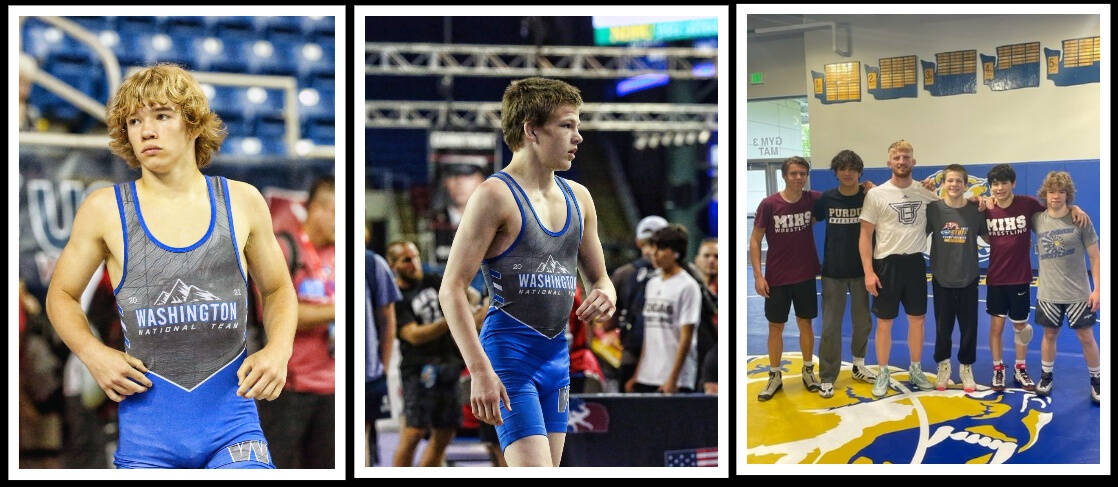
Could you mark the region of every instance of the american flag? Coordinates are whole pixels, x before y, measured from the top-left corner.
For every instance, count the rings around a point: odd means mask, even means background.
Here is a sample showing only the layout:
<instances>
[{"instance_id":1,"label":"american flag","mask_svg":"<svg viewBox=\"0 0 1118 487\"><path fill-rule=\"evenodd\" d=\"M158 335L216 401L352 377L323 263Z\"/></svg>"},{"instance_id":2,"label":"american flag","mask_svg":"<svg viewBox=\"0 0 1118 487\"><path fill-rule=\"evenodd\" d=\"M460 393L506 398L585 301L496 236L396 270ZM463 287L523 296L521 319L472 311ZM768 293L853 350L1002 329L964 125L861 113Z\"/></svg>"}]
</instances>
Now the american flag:
<instances>
[{"instance_id":1,"label":"american flag","mask_svg":"<svg viewBox=\"0 0 1118 487\"><path fill-rule=\"evenodd\" d=\"M665 466L670 467L715 467L718 465L717 458L717 448L701 448L699 449L675 450L665 452Z\"/></svg>"}]
</instances>

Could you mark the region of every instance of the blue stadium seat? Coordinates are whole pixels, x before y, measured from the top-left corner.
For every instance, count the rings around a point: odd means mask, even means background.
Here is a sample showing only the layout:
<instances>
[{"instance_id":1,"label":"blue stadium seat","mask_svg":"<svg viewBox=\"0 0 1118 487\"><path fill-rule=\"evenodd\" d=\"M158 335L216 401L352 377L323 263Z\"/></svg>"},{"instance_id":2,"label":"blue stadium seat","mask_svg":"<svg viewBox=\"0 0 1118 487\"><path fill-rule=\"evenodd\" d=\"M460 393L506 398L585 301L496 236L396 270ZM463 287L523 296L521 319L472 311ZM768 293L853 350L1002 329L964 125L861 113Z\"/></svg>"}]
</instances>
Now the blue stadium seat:
<instances>
[{"instance_id":1,"label":"blue stadium seat","mask_svg":"<svg viewBox=\"0 0 1118 487\"><path fill-rule=\"evenodd\" d=\"M250 121L244 118L243 112L237 111L224 113L218 112L219 116L225 124L229 136L234 137L245 137L254 135L254 131Z\"/></svg>"},{"instance_id":2,"label":"blue stadium seat","mask_svg":"<svg viewBox=\"0 0 1118 487\"><path fill-rule=\"evenodd\" d=\"M214 68L218 64L226 57L225 50L225 43L216 37L204 36L199 36L191 39L189 48L195 64L195 69L202 71L221 71Z\"/></svg>"},{"instance_id":3,"label":"blue stadium seat","mask_svg":"<svg viewBox=\"0 0 1118 487\"><path fill-rule=\"evenodd\" d=\"M164 24L165 32L170 35L174 35L195 37L207 35L207 28L203 17L195 16L176 16L174 17L168 17Z\"/></svg>"},{"instance_id":4,"label":"blue stadium seat","mask_svg":"<svg viewBox=\"0 0 1118 487\"><path fill-rule=\"evenodd\" d=\"M267 155L274 155L278 156L287 154L287 150L284 144L282 137L262 137L260 138L262 145L262 154Z\"/></svg>"},{"instance_id":5,"label":"blue stadium seat","mask_svg":"<svg viewBox=\"0 0 1118 487\"><path fill-rule=\"evenodd\" d=\"M332 124L334 117L334 91L321 91L317 93L318 95L318 103L309 106L304 104L302 100L299 101L299 116L301 126L306 126L318 120L330 120Z\"/></svg>"},{"instance_id":6,"label":"blue stadium seat","mask_svg":"<svg viewBox=\"0 0 1118 487\"><path fill-rule=\"evenodd\" d=\"M282 138L285 132L285 119L281 116L261 116L256 118L256 122L254 134L260 137L273 137Z\"/></svg>"},{"instance_id":7,"label":"blue stadium seat","mask_svg":"<svg viewBox=\"0 0 1118 487\"><path fill-rule=\"evenodd\" d=\"M139 35L159 33L161 30L157 24L156 17L146 16L120 16L116 18L116 28L123 38L124 33Z\"/></svg>"},{"instance_id":8,"label":"blue stadium seat","mask_svg":"<svg viewBox=\"0 0 1118 487\"><path fill-rule=\"evenodd\" d=\"M295 57L297 65L297 74L301 79L310 76L316 76L327 72L332 78L335 72L334 57L334 49L332 44L324 44L307 43L295 46Z\"/></svg>"},{"instance_id":9,"label":"blue stadium seat","mask_svg":"<svg viewBox=\"0 0 1118 487\"><path fill-rule=\"evenodd\" d=\"M331 120L318 120L310 124L310 128L308 134L310 139L317 145L334 145L335 141L334 137L335 121Z\"/></svg>"},{"instance_id":10,"label":"blue stadium seat","mask_svg":"<svg viewBox=\"0 0 1118 487\"><path fill-rule=\"evenodd\" d=\"M73 17L67 17L67 19L72 21L95 34L99 33L102 31L115 28L112 24L111 18L107 17L83 16L77 16Z\"/></svg>"},{"instance_id":11,"label":"blue stadium seat","mask_svg":"<svg viewBox=\"0 0 1118 487\"><path fill-rule=\"evenodd\" d=\"M129 32L125 32L117 31L118 39L115 44L108 46L116 56L119 63L122 67L143 65L146 59L145 50L140 48L141 35Z\"/></svg>"},{"instance_id":12,"label":"blue stadium seat","mask_svg":"<svg viewBox=\"0 0 1118 487\"><path fill-rule=\"evenodd\" d=\"M332 16L326 16L318 18L309 16L300 18L301 27L304 34L308 36L320 34L328 34L332 37L335 31L335 18Z\"/></svg>"},{"instance_id":13,"label":"blue stadium seat","mask_svg":"<svg viewBox=\"0 0 1118 487\"><path fill-rule=\"evenodd\" d=\"M241 39L227 38L218 38L222 45L222 50L221 55L208 59L210 71L225 72L245 72L247 61L248 63L246 52L251 50L251 46Z\"/></svg>"},{"instance_id":14,"label":"blue stadium seat","mask_svg":"<svg viewBox=\"0 0 1118 487\"><path fill-rule=\"evenodd\" d=\"M278 89L267 89L263 90L265 97L263 100L253 100L251 93L255 91L251 88L247 88L242 92L244 96L241 100L246 108L246 113L250 116L247 118L270 117L282 117L284 104L284 98L283 91Z\"/></svg>"},{"instance_id":15,"label":"blue stadium seat","mask_svg":"<svg viewBox=\"0 0 1118 487\"><path fill-rule=\"evenodd\" d=\"M336 88L333 76L322 75L312 76L305 79L308 86L319 91L327 91L334 92Z\"/></svg>"},{"instance_id":16,"label":"blue stadium seat","mask_svg":"<svg viewBox=\"0 0 1118 487\"><path fill-rule=\"evenodd\" d=\"M257 37L253 21L253 17L243 16L225 16L212 19L213 33L223 38L228 37L233 37L241 39L252 39Z\"/></svg>"},{"instance_id":17,"label":"blue stadium seat","mask_svg":"<svg viewBox=\"0 0 1118 487\"><path fill-rule=\"evenodd\" d=\"M251 47L248 51L249 61L249 71L256 74L277 75L293 75L296 71L296 63L293 58L296 48L294 44L286 41L279 41L273 42L265 40L259 40L250 42Z\"/></svg>"},{"instance_id":18,"label":"blue stadium seat","mask_svg":"<svg viewBox=\"0 0 1118 487\"><path fill-rule=\"evenodd\" d=\"M283 40L292 41L303 37L301 22L301 18L293 16L259 16L253 18L255 30L259 38L265 38L273 40Z\"/></svg>"}]
</instances>

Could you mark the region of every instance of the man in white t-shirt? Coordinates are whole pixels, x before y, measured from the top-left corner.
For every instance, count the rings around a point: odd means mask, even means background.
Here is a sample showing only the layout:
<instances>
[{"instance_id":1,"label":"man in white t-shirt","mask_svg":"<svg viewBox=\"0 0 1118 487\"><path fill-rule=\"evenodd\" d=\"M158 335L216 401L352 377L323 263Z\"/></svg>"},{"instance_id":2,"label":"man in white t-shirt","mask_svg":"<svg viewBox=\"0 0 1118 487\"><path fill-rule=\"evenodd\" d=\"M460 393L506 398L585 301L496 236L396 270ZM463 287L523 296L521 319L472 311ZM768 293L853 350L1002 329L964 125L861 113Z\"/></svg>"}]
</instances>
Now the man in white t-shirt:
<instances>
[{"instance_id":1,"label":"man in white t-shirt","mask_svg":"<svg viewBox=\"0 0 1118 487\"><path fill-rule=\"evenodd\" d=\"M908 343L910 355L909 375L913 385L922 390L929 390L934 387L924 374L920 365L922 353L927 296L926 266L922 253L926 246L927 236L925 232L927 204L939 198L919 184L913 184L912 169L916 164L912 144L901 139L888 148L888 166L893 172L889 181L867 192L860 217L862 221L859 248L867 291L874 296L872 311L878 319L875 341L879 370L872 393L876 397L884 397L889 387L889 355L892 344L891 329L902 302L908 317Z\"/></svg>"},{"instance_id":2,"label":"man in white t-shirt","mask_svg":"<svg viewBox=\"0 0 1118 487\"><path fill-rule=\"evenodd\" d=\"M654 233L651 240L656 248L651 259L658 270L648 281L645 294L644 317L645 336L635 375L625 385L627 392L660 392L664 393L693 392L697 371L695 329L700 320L701 306L701 291L697 282L683 270L688 243L687 231L682 225L672 224Z\"/></svg>"}]
</instances>

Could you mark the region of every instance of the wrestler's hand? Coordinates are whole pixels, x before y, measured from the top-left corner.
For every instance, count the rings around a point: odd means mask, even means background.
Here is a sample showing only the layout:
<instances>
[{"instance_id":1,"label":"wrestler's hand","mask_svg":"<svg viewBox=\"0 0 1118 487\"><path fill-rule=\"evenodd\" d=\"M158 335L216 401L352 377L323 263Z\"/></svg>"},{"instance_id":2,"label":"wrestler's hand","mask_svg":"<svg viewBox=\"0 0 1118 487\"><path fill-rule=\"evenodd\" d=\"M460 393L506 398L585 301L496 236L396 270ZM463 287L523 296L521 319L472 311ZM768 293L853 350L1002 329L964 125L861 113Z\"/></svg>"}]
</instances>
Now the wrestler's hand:
<instances>
[{"instance_id":1,"label":"wrestler's hand","mask_svg":"<svg viewBox=\"0 0 1118 487\"><path fill-rule=\"evenodd\" d=\"M238 386L237 395L246 398L272 401L280 395L286 382L287 372L287 365L291 355L291 348L284 349L274 346L265 346L264 348L246 358L237 372Z\"/></svg>"},{"instance_id":2,"label":"wrestler's hand","mask_svg":"<svg viewBox=\"0 0 1118 487\"><path fill-rule=\"evenodd\" d=\"M868 191L876 186L876 184L871 181L867 180L863 181L860 185L863 190L863 192L868 192Z\"/></svg>"},{"instance_id":3,"label":"wrestler's hand","mask_svg":"<svg viewBox=\"0 0 1118 487\"><path fill-rule=\"evenodd\" d=\"M1101 302L1100 301L1100 292L1098 287L1096 286L1095 290L1091 293L1087 302L1089 307L1092 312L1098 312Z\"/></svg>"},{"instance_id":4,"label":"wrestler's hand","mask_svg":"<svg viewBox=\"0 0 1118 487\"><path fill-rule=\"evenodd\" d=\"M865 285L867 292L876 297L878 296L878 291L882 286L882 285L876 273L871 272L865 276Z\"/></svg>"},{"instance_id":5,"label":"wrestler's hand","mask_svg":"<svg viewBox=\"0 0 1118 487\"><path fill-rule=\"evenodd\" d=\"M1071 205L1071 212L1073 223L1081 228L1084 228L1091 224L1090 217L1077 205Z\"/></svg>"},{"instance_id":6,"label":"wrestler's hand","mask_svg":"<svg viewBox=\"0 0 1118 487\"><path fill-rule=\"evenodd\" d=\"M511 404L505 388L496 373L491 370L486 373L481 373L477 375L471 375L471 412L475 417L484 422L495 426L503 424L499 401L503 401L507 409L512 412Z\"/></svg>"},{"instance_id":7,"label":"wrestler's hand","mask_svg":"<svg viewBox=\"0 0 1118 487\"><path fill-rule=\"evenodd\" d=\"M769 286L766 281L764 277L756 277L755 280L755 288L760 296L765 298L769 298Z\"/></svg>"},{"instance_id":8,"label":"wrestler's hand","mask_svg":"<svg viewBox=\"0 0 1118 487\"><path fill-rule=\"evenodd\" d=\"M932 177L930 176L921 181L921 185L927 190L930 191L935 192L935 184Z\"/></svg>"},{"instance_id":9,"label":"wrestler's hand","mask_svg":"<svg viewBox=\"0 0 1118 487\"><path fill-rule=\"evenodd\" d=\"M580 320L589 323L601 319L607 319L612 316L616 309L615 304L609 295L598 289L594 289L583 302L581 306L576 310L576 314Z\"/></svg>"},{"instance_id":10,"label":"wrestler's hand","mask_svg":"<svg viewBox=\"0 0 1118 487\"><path fill-rule=\"evenodd\" d=\"M149 371L141 360L122 351L111 348L102 344L79 357L89 370L92 376L108 398L119 403L127 396L147 391L154 384L143 374Z\"/></svg>"}]
</instances>

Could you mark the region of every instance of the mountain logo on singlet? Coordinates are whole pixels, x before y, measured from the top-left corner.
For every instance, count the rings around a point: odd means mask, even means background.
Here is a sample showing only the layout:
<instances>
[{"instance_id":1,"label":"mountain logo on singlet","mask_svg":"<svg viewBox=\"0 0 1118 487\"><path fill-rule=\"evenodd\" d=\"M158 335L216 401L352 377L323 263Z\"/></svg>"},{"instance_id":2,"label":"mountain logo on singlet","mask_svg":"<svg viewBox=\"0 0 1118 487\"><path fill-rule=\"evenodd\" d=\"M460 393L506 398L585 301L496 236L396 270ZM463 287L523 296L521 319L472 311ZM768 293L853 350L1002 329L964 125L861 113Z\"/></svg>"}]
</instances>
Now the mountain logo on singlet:
<instances>
[{"instance_id":1,"label":"mountain logo on singlet","mask_svg":"<svg viewBox=\"0 0 1118 487\"><path fill-rule=\"evenodd\" d=\"M209 329L226 328L237 328L238 312L237 301L226 301L212 293L193 285L189 285L177 278L174 284L170 289L161 292L151 307L134 309L137 325L141 334L152 333L157 327L160 332L194 330L203 329L203 325L209 325Z\"/></svg>"},{"instance_id":2,"label":"mountain logo on singlet","mask_svg":"<svg viewBox=\"0 0 1118 487\"><path fill-rule=\"evenodd\" d=\"M540 264L536 271L536 272L540 273L569 274L569 271L562 265L554 259L552 255L549 255L547 261Z\"/></svg>"},{"instance_id":3,"label":"mountain logo on singlet","mask_svg":"<svg viewBox=\"0 0 1118 487\"><path fill-rule=\"evenodd\" d=\"M576 287L575 276L570 273L567 268L553 258L550 254L547 259L539 265L534 273L518 273L519 294L573 295Z\"/></svg>"},{"instance_id":4,"label":"mountain logo on singlet","mask_svg":"<svg viewBox=\"0 0 1118 487\"><path fill-rule=\"evenodd\" d=\"M913 224L917 221L918 215L918 211L922 205L922 201L913 201L911 202L891 203L888 205L898 213L898 220L900 223L908 225Z\"/></svg>"},{"instance_id":5,"label":"mountain logo on singlet","mask_svg":"<svg viewBox=\"0 0 1118 487\"><path fill-rule=\"evenodd\" d=\"M168 304L178 304L190 302L207 301L218 301L221 299L210 292L192 285L188 285L180 279L176 279L175 283L170 290L163 291L153 304L157 306Z\"/></svg>"}]
</instances>

